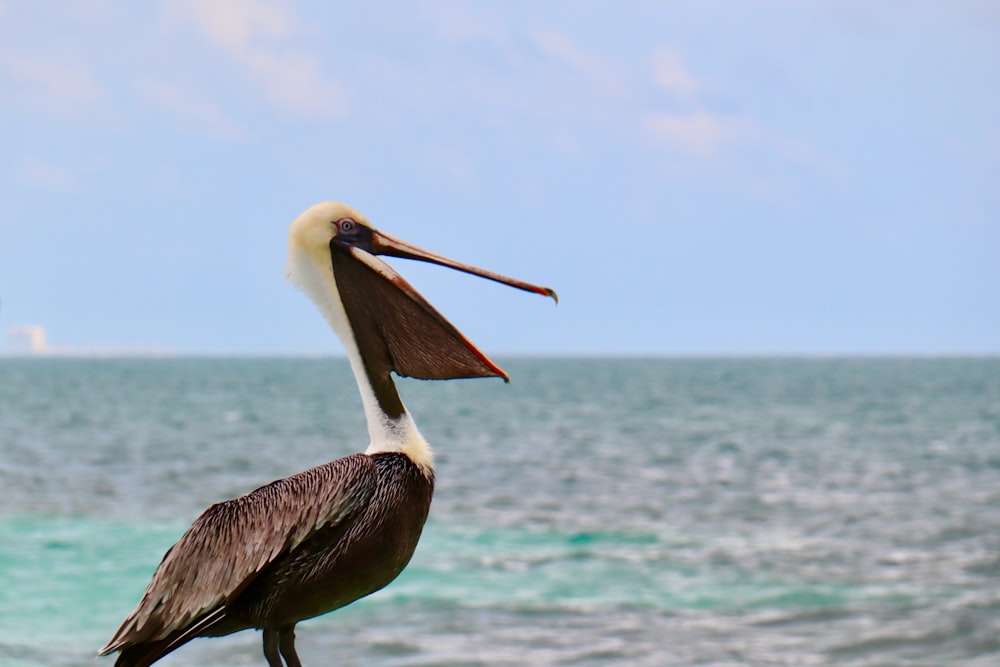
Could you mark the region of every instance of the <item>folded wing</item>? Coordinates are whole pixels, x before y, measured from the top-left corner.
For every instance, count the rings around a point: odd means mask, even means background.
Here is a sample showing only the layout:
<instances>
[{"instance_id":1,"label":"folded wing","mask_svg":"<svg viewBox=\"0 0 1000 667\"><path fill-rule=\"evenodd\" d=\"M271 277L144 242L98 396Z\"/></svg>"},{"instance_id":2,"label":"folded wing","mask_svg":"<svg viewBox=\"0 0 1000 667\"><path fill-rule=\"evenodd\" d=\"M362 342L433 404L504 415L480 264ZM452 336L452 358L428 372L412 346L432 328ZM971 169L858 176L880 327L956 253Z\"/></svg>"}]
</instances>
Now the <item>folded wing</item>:
<instances>
[{"instance_id":1,"label":"folded wing","mask_svg":"<svg viewBox=\"0 0 1000 667\"><path fill-rule=\"evenodd\" d=\"M106 654L139 642L156 641L191 625L220 608L246 588L265 567L286 552L296 547L320 529L336 525L350 518L367 505L375 489L376 473L370 458L363 454L355 454L266 485L244 496L210 506L165 555L138 605L99 654Z\"/></svg>"}]
</instances>

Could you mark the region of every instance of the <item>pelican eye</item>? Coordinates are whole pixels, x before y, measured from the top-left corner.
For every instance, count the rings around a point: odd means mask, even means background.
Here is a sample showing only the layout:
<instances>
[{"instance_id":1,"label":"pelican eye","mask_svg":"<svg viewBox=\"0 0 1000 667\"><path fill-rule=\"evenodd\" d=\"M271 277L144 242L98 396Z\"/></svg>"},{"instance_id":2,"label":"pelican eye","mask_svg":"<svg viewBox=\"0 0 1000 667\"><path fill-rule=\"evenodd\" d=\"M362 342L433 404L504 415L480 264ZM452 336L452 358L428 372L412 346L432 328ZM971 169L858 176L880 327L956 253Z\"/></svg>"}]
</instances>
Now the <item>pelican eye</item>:
<instances>
[{"instance_id":1,"label":"pelican eye","mask_svg":"<svg viewBox=\"0 0 1000 667\"><path fill-rule=\"evenodd\" d=\"M371 251L373 239L373 231L365 224L357 221L349 217L345 217L334 221L335 232L329 243L338 245L342 247L353 247Z\"/></svg>"}]
</instances>

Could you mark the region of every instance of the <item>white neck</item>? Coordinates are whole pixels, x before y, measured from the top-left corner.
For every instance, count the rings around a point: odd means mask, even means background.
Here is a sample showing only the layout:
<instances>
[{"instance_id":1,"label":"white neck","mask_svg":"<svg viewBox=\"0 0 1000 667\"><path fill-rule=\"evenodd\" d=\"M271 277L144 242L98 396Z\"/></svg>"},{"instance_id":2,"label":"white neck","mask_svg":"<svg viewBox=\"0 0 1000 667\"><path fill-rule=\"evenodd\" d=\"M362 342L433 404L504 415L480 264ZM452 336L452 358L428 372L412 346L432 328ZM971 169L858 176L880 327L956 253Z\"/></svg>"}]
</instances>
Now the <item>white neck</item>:
<instances>
[{"instance_id":1,"label":"white neck","mask_svg":"<svg viewBox=\"0 0 1000 667\"><path fill-rule=\"evenodd\" d=\"M433 456L429 445L420 433L414 421L406 410L397 418L392 418L383 411L378 401L371 383L337 288L329 255L314 257L304 249L296 249L290 253L288 261L288 275L314 302L342 343L347 353L361 396L370 437L370 443L365 453L396 452L406 454L426 475L433 473Z\"/></svg>"}]
</instances>

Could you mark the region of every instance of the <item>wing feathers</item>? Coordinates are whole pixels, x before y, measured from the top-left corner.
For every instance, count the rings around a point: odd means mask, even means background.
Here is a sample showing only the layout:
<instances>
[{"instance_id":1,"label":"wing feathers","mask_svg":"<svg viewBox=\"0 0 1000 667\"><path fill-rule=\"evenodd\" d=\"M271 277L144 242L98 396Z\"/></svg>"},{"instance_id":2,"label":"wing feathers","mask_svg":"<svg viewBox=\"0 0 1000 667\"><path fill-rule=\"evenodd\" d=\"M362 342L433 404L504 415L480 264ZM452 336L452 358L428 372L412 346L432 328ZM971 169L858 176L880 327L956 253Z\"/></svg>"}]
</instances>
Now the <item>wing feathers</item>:
<instances>
[{"instance_id":1,"label":"wing feathers","mask_svg":"<svg viewBox=\"0 0 1000 667\"><path fill-rule=\"evenodd\" d=\"M368 502L375 488L375 470L370 458L363 454L355 454L266 485L244 496L210 506L165 555L138 605L100 654L105 654L138 642L161 640L228 602L246 587L261 570L283 553L296 547L319 529L339 523Z\"/></svg>"},{"instance_id":2,"label":"wing feathers","mask_svg":"<svg viewBox=\"0 0 1000 667\"><path fill-rule=\"evenodd\" d=\"M225 610L221 607L202 617L196 622L187 627L176 631L165 638L154 641L148 641L137 644L131 644L122 648L115 663L114 667L147 667L172 651L196 637L224 618Z\"/></svg>"}]
</instances>

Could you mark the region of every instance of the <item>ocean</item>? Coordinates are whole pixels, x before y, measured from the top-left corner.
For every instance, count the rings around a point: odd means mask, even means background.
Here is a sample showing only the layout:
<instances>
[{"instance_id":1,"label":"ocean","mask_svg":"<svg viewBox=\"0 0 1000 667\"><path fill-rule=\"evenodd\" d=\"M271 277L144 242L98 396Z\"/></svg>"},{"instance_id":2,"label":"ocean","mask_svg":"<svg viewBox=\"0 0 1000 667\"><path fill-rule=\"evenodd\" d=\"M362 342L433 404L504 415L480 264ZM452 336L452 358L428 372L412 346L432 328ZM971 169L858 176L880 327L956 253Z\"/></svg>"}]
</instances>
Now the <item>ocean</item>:
<instances>
[{"instance_id":1,"label":"ocean","mask_svg":"<svg viewBox=\"0 0 1000 667\"><path fill-rule=\"evenodd\" d=\"M521 359L499 360L513 380L399 381L401 395L436 453L437 488L424 536L407 570L386 589L337 612L299 624L297 645L305 665L392 667L845 665L990 667L1000 664L1000 358L665 359ZM364 449L367 436L356 389L346 361L338 358L179 358L141 359L0 358L0 667L110 667L114 659L93 657L136 603L162 555L206 506L308 467ZM247 631L222 639L198 639L157 664L202 666L264 665L259 633Z\"/></svg>"}]
</instances>

